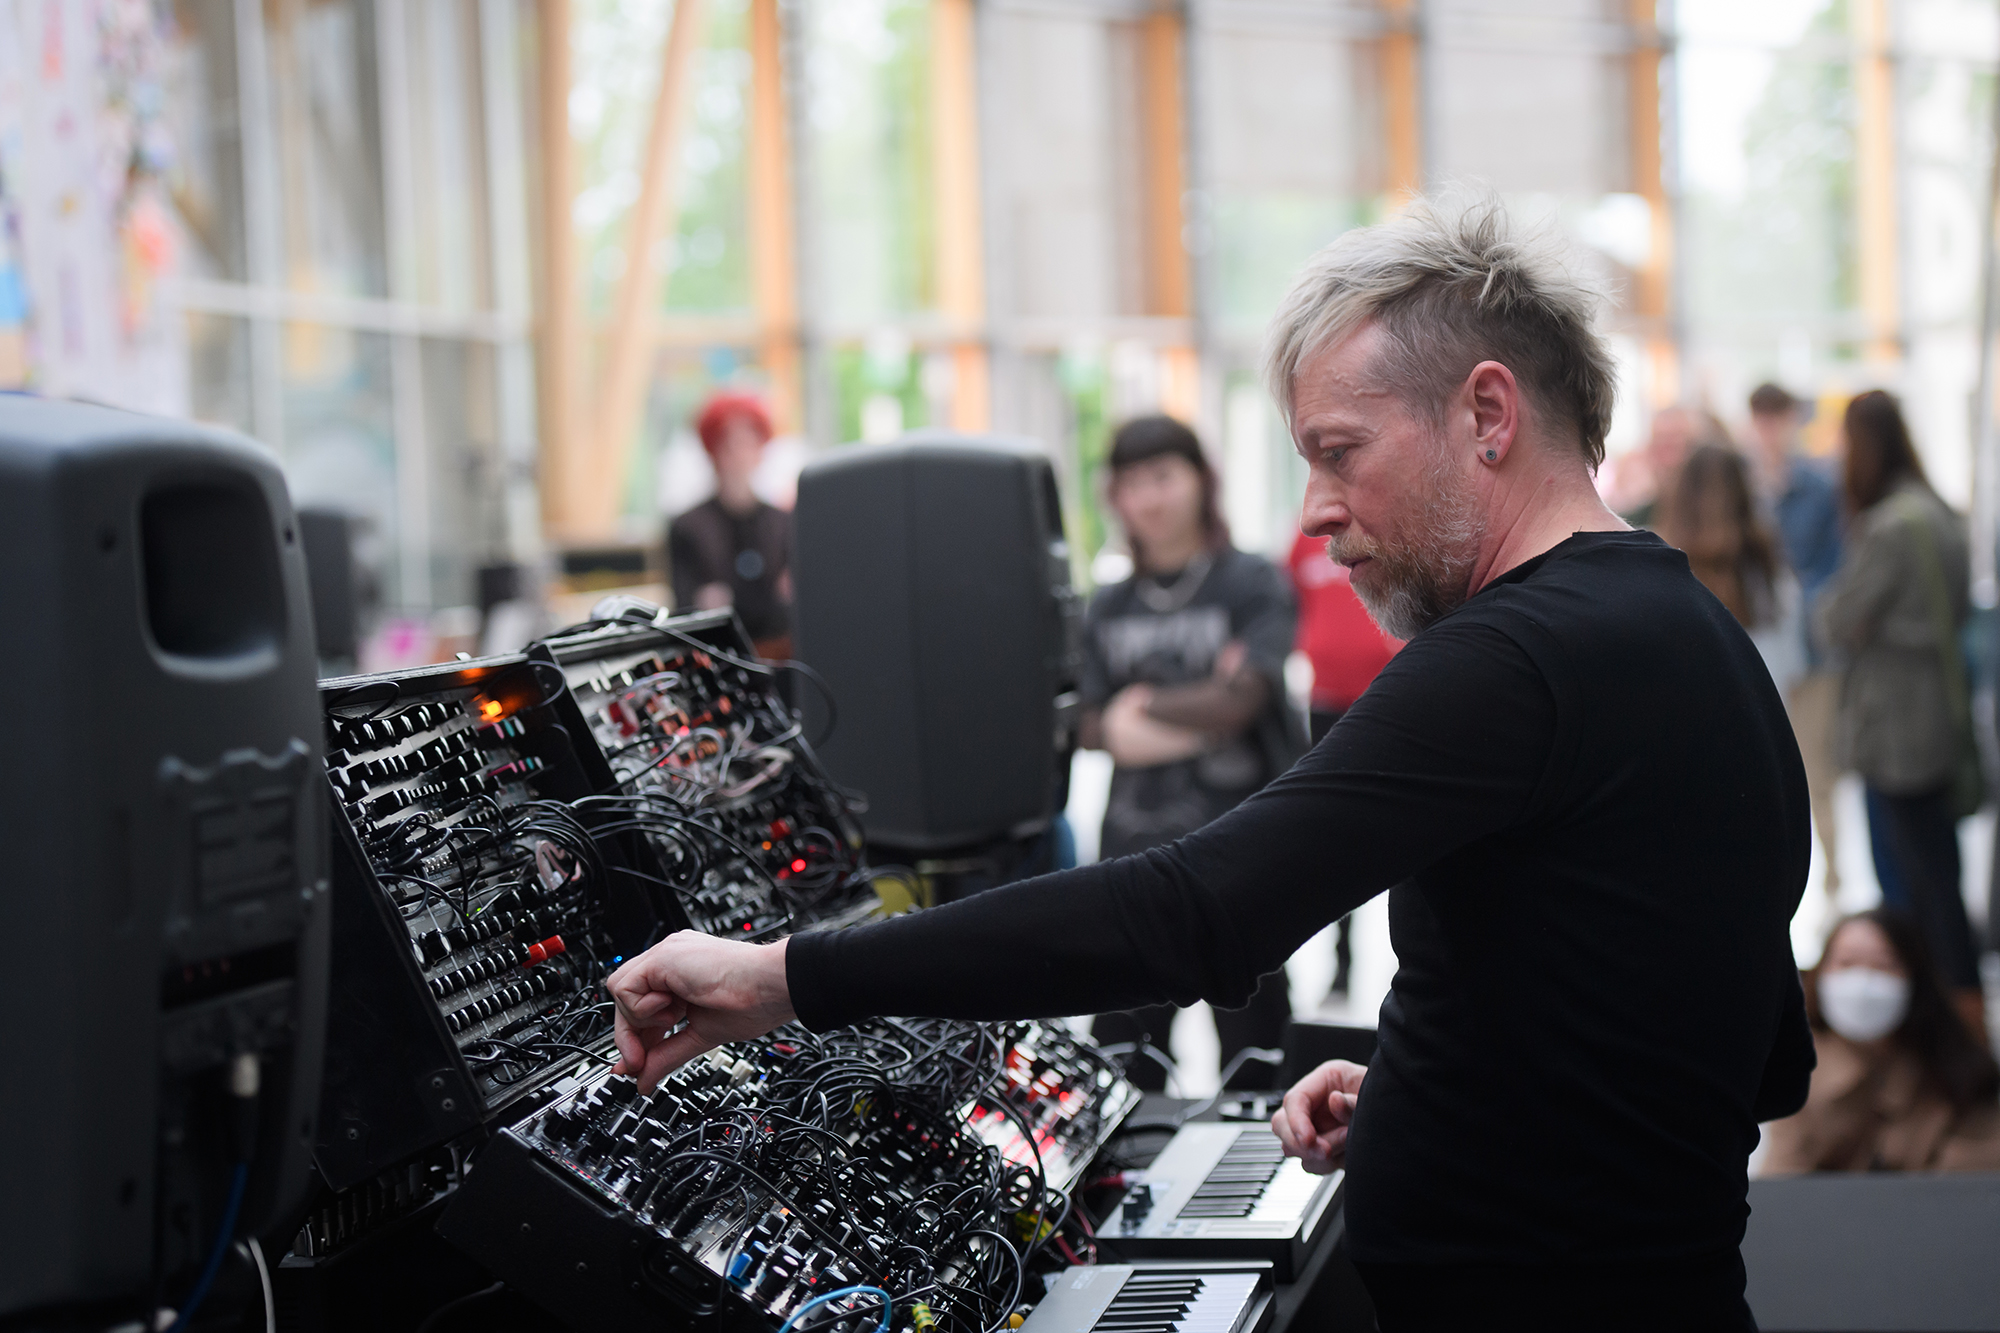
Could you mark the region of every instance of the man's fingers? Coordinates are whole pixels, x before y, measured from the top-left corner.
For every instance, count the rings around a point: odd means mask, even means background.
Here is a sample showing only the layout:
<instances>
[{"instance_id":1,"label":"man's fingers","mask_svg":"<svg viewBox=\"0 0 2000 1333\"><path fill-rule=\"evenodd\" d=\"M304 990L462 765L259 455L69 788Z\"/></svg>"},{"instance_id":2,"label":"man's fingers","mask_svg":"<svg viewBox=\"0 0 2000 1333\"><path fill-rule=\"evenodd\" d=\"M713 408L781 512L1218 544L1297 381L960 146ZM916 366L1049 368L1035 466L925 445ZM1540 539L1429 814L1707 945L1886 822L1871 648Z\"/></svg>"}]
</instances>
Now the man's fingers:
<instances>
[{"instance_id":1,"label":"man's fingers","mask_svg":"<svg viewBox=\"0 0 2000 1333\"><path fill-rule=\"evenodd\" d=\"M636 1019L642 1021L652 1018L661 1012L681 1003L680 998L669 991L655 990L649 991L632 998L621 1006L627 1012Z\"/></svg>"},{"instance_id":2,"label":"man's fingers","mask_svg":"<svg viewBox=\"0 0 2000 1333\"><path fill-rule=\"evenodd\" d=\"M633 1025L619 1015L615 1019L613 1038L621 1058L614 1072L629 1074L643 1067L649 1051L674 1024Z\"/></svg>"},{"instance_id":3,"label":"man's fingers","mask_svg":"<svg viewBox=\"0 0 2000 1333\"><path fill-rule=\"evenodd\" d=\"M1313 1174L1328 1174L1343 1165L1348 1132L1347 1127L1341 1127L1316 1137L1307 1145L1307 1150L1299 1155L1304 1169Z\"/></svg>"},{"instance_id":4,"label":"man's fingers","mask_svg":"<svg viewBox=\"0 0 2000 1333\"><path fill-rule=\"evenodd\" d=\"M1318 1100L1311 1085L1313 1080L1309 1077L1293 1087L1285 1096L1281 1113L1292 1127L1288 1147L1299 1149L1311 1144L1316 1134L1311 1104Z\"/></svg>"},{"instance_id":5,"label":"man's fingers","mask_svg":"<svg viewBox=\"0 0 2000 1333\"><path fill-rule=\"evenodd\" d=\"M643 1069L637 1075L640 1091L649 1095L663 1078L691 1060L716 1048L721 1043L707 1040L691 1026L686 1026L655 1044L645 1056Z\"/></svg>"},{"instance_id":6,"label":"man's fingers","mask_svg":"<svg viewBox=\"0 0 2000 1333\"><path fill-rule=\"evenodd\" d=\"M1274 1135L1279 1138L1284 1152L1290 1156L1302 1156L1300 1145L1293 1131L1289 1116L1286 1110L1282 1108L1273 1114L1271 1124Z\"/></svg>"}]
</instances>

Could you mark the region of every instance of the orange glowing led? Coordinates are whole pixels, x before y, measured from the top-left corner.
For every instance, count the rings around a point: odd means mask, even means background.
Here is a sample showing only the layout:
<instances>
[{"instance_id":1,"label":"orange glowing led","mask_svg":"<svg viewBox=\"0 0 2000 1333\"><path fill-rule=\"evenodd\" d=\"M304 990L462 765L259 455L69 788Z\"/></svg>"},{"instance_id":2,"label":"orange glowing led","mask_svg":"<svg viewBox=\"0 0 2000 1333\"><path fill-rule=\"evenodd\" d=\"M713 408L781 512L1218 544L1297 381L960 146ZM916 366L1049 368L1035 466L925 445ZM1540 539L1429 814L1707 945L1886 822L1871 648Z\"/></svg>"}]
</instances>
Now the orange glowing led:
<instances>
[{"instance_id":1,"label":"orange glowing led","mask_svg":"<svg viewBox=\"0 0 2000 1333\"><path fill-rule=\"evenodd\" d=\"M480 716L485 721L490 722L498 719L505 711L504 705L500 701L492 699L481 700L479 707Z\"/></svg>"}]
</instances>

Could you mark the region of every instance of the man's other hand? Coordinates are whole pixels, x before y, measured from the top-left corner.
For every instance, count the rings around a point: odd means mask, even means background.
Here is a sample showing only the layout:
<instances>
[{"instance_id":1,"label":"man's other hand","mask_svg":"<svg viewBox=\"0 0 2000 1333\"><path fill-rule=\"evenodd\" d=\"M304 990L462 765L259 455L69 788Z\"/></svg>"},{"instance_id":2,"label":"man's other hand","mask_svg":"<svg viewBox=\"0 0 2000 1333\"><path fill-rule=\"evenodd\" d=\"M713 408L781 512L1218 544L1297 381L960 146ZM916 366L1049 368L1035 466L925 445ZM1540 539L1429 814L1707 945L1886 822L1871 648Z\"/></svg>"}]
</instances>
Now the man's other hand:
<instances>
[{"instance_id":1,"label":"man's other hand","mask_svg":"<svg viewBox=\"0 0 2000 1333\"><path fill-rule=\"evenodd\" d=\"M621 1059L612 1072L634 1076L643 1092L651 1092L663 1077L692 1059L729 1041L758 1037L794 1018L785 971L786 942L764 945L719 939L691 931L680 931L626 962L605 981L616 1007L615 1038Z\"/></svg>"},{"instance_id":2,"label":"man's other hand","mask_svg":"<svg viewBox=\"0 0 2000 1333\"><path fill-rule=\"evenodd\" d=\"M1319 1066L1287 1091L1281 1109L1272 1117L1272 1129L1281 1141L1286 1155L1300 1158L1307 1171L1322 1175L1344 1166L1349 1130L1356 1102L1367 1068L1346 1060L1331 1060Z\"/></svg>"}]
</instances>

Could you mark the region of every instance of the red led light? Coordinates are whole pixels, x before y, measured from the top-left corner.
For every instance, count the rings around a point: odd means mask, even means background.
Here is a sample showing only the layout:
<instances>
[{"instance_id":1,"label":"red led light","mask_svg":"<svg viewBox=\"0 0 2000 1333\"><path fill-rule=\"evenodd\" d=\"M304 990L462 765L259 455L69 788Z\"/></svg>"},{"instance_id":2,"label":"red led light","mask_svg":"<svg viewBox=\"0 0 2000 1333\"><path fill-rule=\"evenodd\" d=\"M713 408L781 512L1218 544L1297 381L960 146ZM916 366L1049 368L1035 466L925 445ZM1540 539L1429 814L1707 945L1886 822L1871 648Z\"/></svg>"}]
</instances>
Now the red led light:
<instances>
[{"instance_id":1,"label":"red led light","mask_svg":"<svg viewBox=\"0 0 2000 1333\"><path fill-rule=\"evenodd\" d=\"M802 873L807 867L807 862L802 858L793 860L790 867L793 873Z\"/></svg>"}]
</instances>

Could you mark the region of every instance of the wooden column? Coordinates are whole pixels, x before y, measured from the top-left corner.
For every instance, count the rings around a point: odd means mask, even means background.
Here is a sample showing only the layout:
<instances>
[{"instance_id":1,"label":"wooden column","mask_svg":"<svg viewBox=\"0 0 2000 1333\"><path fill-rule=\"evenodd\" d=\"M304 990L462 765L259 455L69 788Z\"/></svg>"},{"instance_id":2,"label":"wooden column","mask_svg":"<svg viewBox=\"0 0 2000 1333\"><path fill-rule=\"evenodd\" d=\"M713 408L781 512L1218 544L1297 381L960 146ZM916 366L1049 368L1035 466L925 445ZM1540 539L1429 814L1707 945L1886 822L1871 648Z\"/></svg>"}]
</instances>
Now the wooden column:
<instances>
[{"instance_id":1,"label":"wooden column","mask_svg":"<svg viewBox=\"0 0 2000 1333\"><path fill-rule=\"evenodd\" d=\"M934 0L931 9L931 86L934 206L936 217L936 289L938 310L951 329L952 397L949 428L970 431L985 430L990 424L990 366L984 337L986 314L977 88L974 0Z\"/></svg>"},{"instance_id":2,"label":"wooden column","mask_svg":"<svg viewBox=\"0 0 2000 1333\"><path fill-rule=\"evenodd\" d=\"M1423 143L1422 68L1417 0L1379 0L1386 19L1378 53L1383 139L1383 191L1393 209L1423 193Z\"/></svg>"},{"instance_id":3,"label":"wooden column","mask_svg":"<svg viewBox=\"0 0 2000 1333\"><path fill-rule=\"evenodd\" d=\"M576 426L575 403L581 333L576 245L573 228L574 158L567 105L571 91L570 0L538 0L536 12L539 67L537 110L543 180L539 203L542 259L538 296L537 397L541 501L545 527L560 532L574 527Z\"/></svg>"},{"instance_id":4,"label":"wooden column","mask_svg":"<svg viewBox=\"0 0 2000 1333\"><path fill-rule=\"evenodd\" d=\"M753 301L759 324L759 360L770 381L775 425L781 434L801 430L801 375L795 221L782 48L782 27L777 0L751 0L749 41L752 67L748 146L748 231Z\"/></svg>"},{"instance_id":5,"label":"wooden column","mask_svg":"<svg viewBox=\"0 0 2000 1333\"><path fill-rule=\"evenodd\" d=\"M1851 15L1857 47L1854 70L1857 111L1855 150L1855 187L1860 303L1870 331L1864 355L1870 362L1899 360L1903 339L1899 282L1898 197L1895 133L1895 75L1890 48L1888 0L1853 0Z\"/></svg>"},{"instance_id":6,"label":"wooden column","mask_svg":"<svg viewBox=\"0 0 2000 1333\"><path fill-rule=\"evenodd\" d=\"M1141 20L1139 64L1143 198L1146 312L1156 316L1187 317L1192 313L1192 286L1189 260L1183 235L1186 221L1185 17L1174 10L1154 12Z\"/></svg>"},{"instance_id":7,"label":"wooden column","mask_svg":"<svg viewBox=\"0 0 2000 1333\"><path fill-rule=\"evenodd\" d=\"M1187 140L1186 16L1177 5L1150 13L1140 21L1138 70L1142 180L1142 251L1144 258L1144 314L1185 320L1193 315L1193 273L1186 242ZM1196 346L1171 344L1159 350L1160 410L1191 424L1199 419L1201 403L1201 360Z\"/></svg>"},{"instance_id":8,"label":"wooden column","mask_svg":"<svg viewBox=\"0 0 2000 1333\"><path fill-rule=\"evenodd\" d=\"M582 489L570 511L578 538L609 536L618 515L621 487L644 401L655 350L650 328L661 294L661 281L652 259L657 242L674 234L678 218L679 158L689 100L692 58L702 39L706 0L677 0L662 53L661 74L651 118L639 196L631 211L625 248L626 265L617 296L594 415L578 475Z\"/></svg>"},{"instance_id":9,"label":"wooden column","mask_svg":"<svg viewBox=\"0 0 2000 1333\"><path fill-rule=\"evenodd\" d=\"M1650 217L1650 243L1646 260L1633 272L1633 314L1639 322L1647 350L1650 403L1657 408L1676 401L1681 395L1679 346L1674 334L1672 299L1675 239L1672 206L1667 190L1661 114L1663 45L1656 21L1656 0L1630 0L1628 15L1634 43L1627 61L1630 189L1648 202Z\"/></svg>"}]
</instances>

